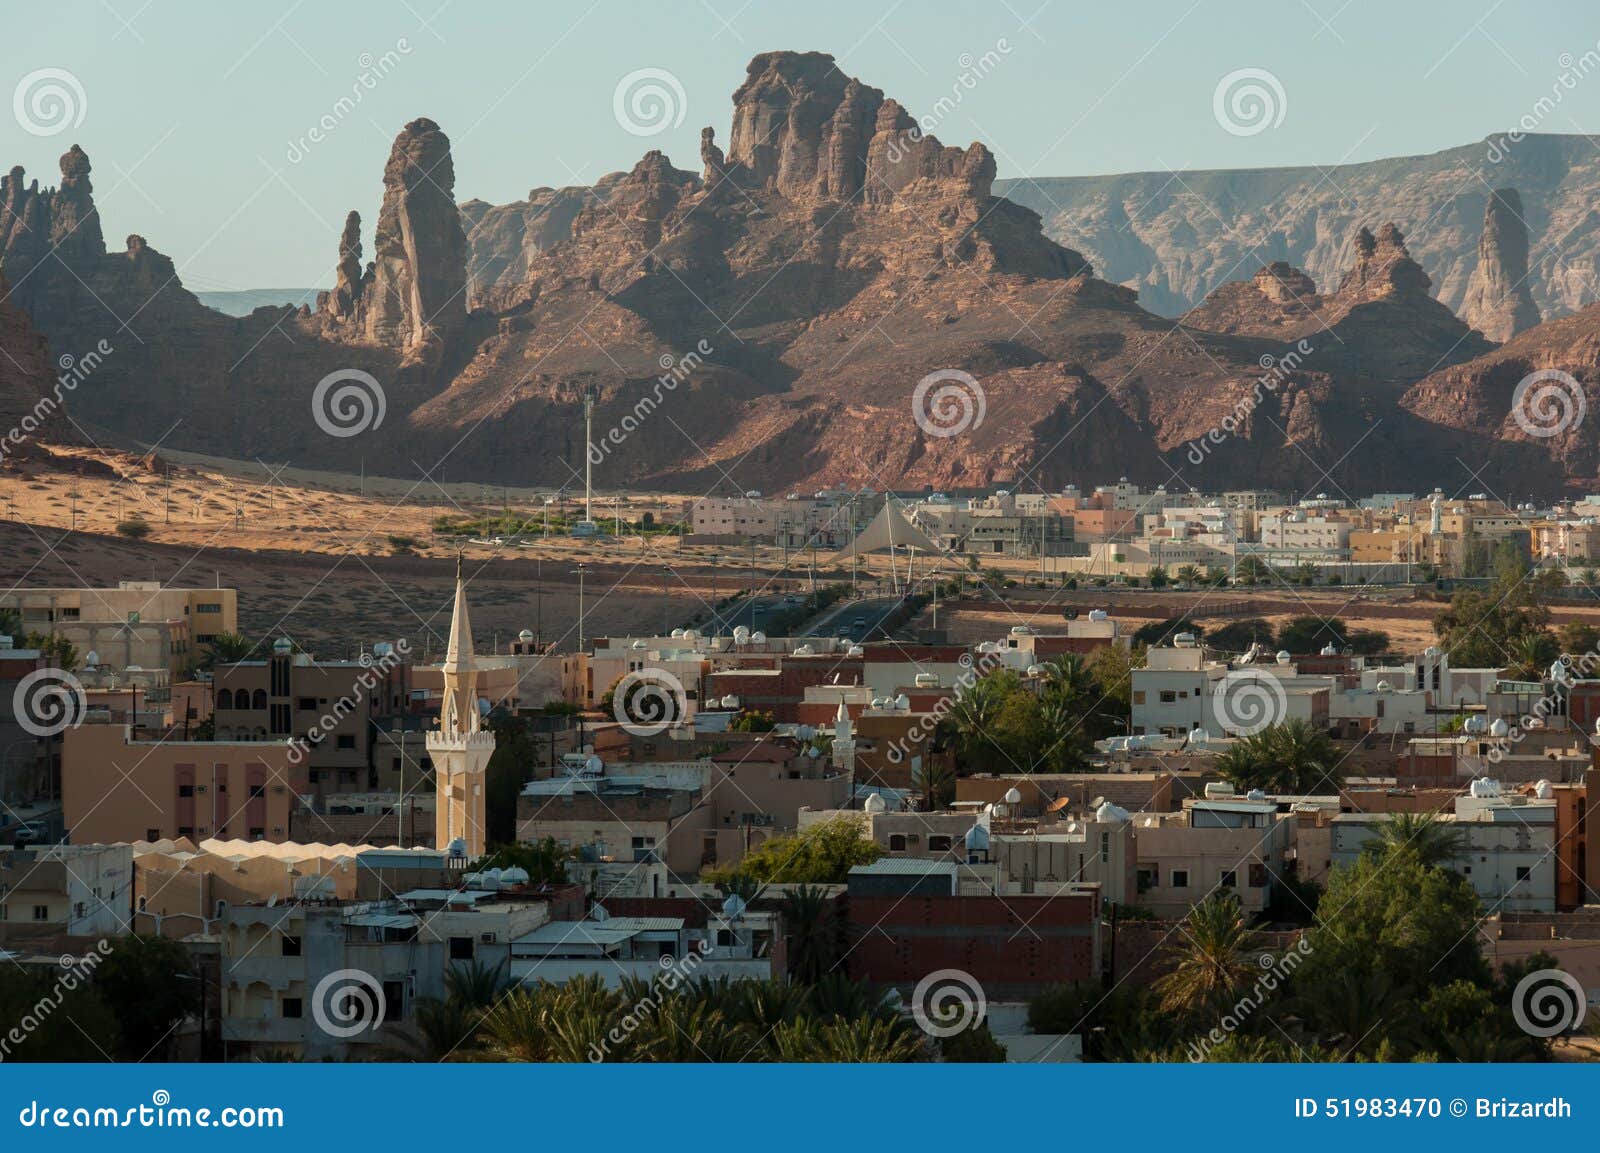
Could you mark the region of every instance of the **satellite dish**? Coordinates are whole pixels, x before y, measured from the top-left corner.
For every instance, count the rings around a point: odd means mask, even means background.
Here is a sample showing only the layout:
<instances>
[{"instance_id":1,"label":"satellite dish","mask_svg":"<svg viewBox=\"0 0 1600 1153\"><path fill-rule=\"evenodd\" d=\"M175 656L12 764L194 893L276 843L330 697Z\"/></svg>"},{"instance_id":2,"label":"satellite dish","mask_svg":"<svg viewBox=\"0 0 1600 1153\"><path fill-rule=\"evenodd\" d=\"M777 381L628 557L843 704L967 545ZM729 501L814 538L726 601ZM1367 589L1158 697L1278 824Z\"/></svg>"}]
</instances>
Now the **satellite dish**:
<instances>
[{"instance_id":1,"label":"satellite dish","mask_svg":"<svg viewBox=\"0 0 1600 1153\"><path fill-rule=\"evenodd\" d=\"M730 894L723 903L722 909L724 917L730 920L737 920L743 916L747 906L746 900L737 894Z\"/></svg>"}]
</instances>

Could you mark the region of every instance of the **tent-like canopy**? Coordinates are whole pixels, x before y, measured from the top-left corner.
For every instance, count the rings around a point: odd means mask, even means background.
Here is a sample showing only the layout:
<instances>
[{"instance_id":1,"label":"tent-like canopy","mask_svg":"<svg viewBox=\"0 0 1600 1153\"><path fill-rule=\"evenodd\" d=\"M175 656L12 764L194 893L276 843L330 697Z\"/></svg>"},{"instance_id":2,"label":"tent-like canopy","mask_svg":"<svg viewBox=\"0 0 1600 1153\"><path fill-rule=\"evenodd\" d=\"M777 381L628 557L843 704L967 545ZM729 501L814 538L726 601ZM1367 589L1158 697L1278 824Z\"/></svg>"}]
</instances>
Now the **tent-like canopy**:
<instances>
[{"instance_id":1,"label":"tent-like canopy","mask_svg":"<svg viewBox=\"0 0 1600 1153\"><path fill-rule=\"evenodd\" d=\"M857 537L853 543L835 555L828 563L835 564L855 554L879 550L911 547L932 553L942 554L945 550L919 528L891 501L887 501L878 515Z\"/></svg>"}]
</instances>

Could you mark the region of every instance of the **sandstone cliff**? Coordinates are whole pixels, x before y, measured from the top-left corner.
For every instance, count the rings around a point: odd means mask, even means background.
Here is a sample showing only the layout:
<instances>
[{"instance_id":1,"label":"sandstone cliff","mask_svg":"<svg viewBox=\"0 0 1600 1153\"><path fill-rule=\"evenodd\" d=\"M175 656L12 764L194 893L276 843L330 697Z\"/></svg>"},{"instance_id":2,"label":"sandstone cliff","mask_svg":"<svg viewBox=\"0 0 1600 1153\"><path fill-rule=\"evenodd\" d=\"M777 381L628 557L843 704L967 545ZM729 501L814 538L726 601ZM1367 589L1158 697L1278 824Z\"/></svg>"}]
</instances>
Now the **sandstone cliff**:
<instances>
[{"instance_id":1,"label":"sandstone cliff","mask_svg":"<svg viewBox=\"0 0 1600 1153\"><path fill-rule=\"evenodd\" d=\"M1478 251L1478 262L1468 286L1462 309L1462 317L1491 340L1502 342L1540 323L1540 315L1528 285L1528 232L1520 196L1514 188L1496 189L1488 200Z\"/></svg>"}]
</instances>

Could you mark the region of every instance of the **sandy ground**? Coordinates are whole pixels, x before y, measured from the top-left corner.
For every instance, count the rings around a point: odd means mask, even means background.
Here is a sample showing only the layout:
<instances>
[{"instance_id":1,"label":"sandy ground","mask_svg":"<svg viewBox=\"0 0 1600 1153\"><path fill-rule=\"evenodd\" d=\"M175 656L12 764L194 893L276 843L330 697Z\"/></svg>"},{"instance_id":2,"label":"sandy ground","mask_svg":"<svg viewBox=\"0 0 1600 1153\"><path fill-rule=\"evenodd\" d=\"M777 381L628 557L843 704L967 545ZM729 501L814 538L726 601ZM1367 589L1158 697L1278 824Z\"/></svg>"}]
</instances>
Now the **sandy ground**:
<instances>
[{"instance_id":1,"label":"sandy ground","mask_svg":"<svg viewBox=\"0 0 1600 1153\"><path fill-rule=\"evenodd\" d=\"M465 486L406 494L396 481L370 482L363 497L357 478L339 477L340 488L319 487L317 474L243 475L249 470L164 462L154 471L133 457L85 450L70 452L68 471L25 465L0 472L0 590L23 586L113 586L122 579L160 580L178 586L222 585L240 590L240 628L249 637L288 634L330 657L350 655L362 644L405 637L423 651L443 645L458 544L431 532L434 518L495 515L505 510L540 520L543 498ZM529 546L466 544L462 553L470 583L475 632L482 647L505 646L525 627L566 650L576 647L580 564L584 564L585 635L641 632L704 622L712 601L738 590L799 591L808 583L801 557L783 573L781 551L757 549L753 574L748 550L683 548L676 537L659 535L583 540L557 535ZM681 516L682 498L651 496L620 501L622 517L637 520L648 510L664 523ZM149 526L149 536L137 541L116 534L118 523L138 517ZM576 515L580 501L551 505ZM596 520L614 506L596 500ZM393 538L411 538L398 549Z\"/></svg>"}]
</instances>

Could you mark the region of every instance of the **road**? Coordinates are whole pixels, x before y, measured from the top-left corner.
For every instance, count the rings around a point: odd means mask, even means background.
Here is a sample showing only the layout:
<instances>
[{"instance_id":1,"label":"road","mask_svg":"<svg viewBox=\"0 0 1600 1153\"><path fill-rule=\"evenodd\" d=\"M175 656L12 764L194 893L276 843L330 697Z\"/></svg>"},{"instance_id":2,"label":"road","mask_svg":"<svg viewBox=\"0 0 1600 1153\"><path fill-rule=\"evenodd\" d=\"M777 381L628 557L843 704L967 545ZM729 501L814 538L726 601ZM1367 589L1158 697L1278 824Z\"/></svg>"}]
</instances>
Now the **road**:
<instances>
[{"instance_id":1,"label":"road","mask_svg":"<svg viewBox=\"0 0 1600 1153\"><path fill-rule=\"evenodd\" d=\"M884 618L900 604L900 598L891 596L841 601L810 622L804 630L806 635L823 636L836 636L840 627L846 628L851 641L866 641Z\"/></svg>"}]
</instances>

